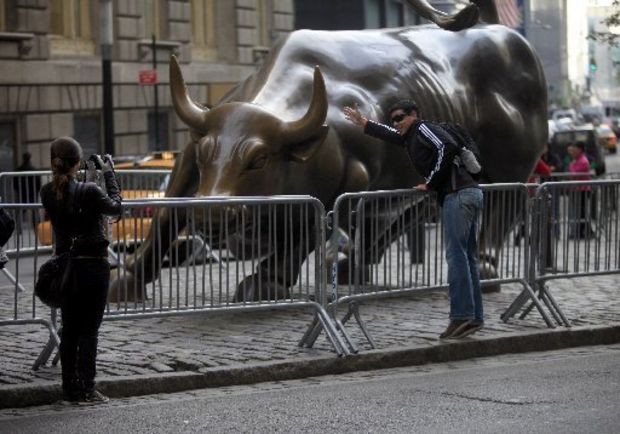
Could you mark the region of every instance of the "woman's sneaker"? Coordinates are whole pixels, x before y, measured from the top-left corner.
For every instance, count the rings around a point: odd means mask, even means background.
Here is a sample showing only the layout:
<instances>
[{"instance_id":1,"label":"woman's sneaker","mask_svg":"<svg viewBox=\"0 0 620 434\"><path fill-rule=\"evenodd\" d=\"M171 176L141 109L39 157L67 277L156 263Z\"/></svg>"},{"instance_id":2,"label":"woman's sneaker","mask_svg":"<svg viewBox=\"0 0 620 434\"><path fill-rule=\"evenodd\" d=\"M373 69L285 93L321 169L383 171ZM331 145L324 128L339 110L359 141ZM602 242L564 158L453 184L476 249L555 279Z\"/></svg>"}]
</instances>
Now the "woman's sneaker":
<instances>
[{"instance_id":1,"label":"woman's sneaker","mask_svg":"<svg viewBox=\"0 0 620 434\"><path fill-rule=\"evenodd\" d=\"M96 390L85 393L82 399L80 400L79 405L92 405L109 402L109 398Z\"/></svg>"}]
</instances>

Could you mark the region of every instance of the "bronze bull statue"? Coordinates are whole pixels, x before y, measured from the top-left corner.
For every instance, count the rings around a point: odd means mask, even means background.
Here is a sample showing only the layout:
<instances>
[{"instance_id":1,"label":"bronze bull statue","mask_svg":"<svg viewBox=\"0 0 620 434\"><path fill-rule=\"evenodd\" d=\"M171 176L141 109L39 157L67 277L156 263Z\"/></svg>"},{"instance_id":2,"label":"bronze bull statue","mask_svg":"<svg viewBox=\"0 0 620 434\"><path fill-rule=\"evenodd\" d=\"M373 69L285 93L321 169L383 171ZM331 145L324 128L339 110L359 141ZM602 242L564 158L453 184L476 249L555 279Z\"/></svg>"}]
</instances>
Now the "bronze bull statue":
<instances>
[{"instance_id":1,"label":"bronze bull statue","mask_svg":"<svg viewBox=\"0 0 620 434\"><path fill-rule=\"evenodd\" d=\"M484 169L481 182L525 182L543 151L547 138L547 107L545 78L538 58L529 43L517 33L503 26L480 24L466 30L451 33L431 25L402 28L355 31L295 31L275 46L259 69L225 96L214 108L208 109L193 101L188 94L177 59L172 57L170 64L170 81L174 106L178 115L190 128L192 138L174 168L166 196L176 197L195 196L311 195L320 199L328 210L340 194L351 191L408 188L422 182L404 150L370 138L343 118L342 106L357 104L369 118L383 119L387 109L395 100L409 98L417 102L425 119L458 122L469 130L479 145ZM154 279L162 258L153 256L166 251L169 245L154 249L152 239L166 239L169 234L155 234L153 228L146 240L125 265L125 281L113 283L113 290L129 279L136 279L141 286ZM296 282L296 270L288 270L285 282L277 274L288 265L267 266L264 259L263 282L254 274L239 284L235 299L261 299L267 282L277 282L279 292ZM168 216L163 213L161 227L165 229Z\"/></svg>"}]
</instances>

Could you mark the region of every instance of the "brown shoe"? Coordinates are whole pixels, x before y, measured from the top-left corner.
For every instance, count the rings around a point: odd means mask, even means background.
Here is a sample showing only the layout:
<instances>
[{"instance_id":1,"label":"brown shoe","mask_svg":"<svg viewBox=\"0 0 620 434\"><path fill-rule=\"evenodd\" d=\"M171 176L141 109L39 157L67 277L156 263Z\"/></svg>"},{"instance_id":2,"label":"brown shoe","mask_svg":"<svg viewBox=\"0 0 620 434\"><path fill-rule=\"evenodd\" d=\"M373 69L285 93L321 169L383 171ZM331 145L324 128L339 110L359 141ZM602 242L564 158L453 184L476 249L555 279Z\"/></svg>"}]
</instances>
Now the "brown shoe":
<instances>
[{"instance_id":1,"label":"brown shoe","mask_svg":"<svg viewBox=\"0 0 620 434\"><path fill-rule=\"evenodd\" d=\"M439 338L444 339L454 337L455 334L460 333L462 329L468 325L472 320L451 320L448 326L444 332L440 334Z\"/></svg>"},{"instance_id":2,"label":"brown shoe","mask_svg":"<svg viewBox=\"0 0 620 434\"><path fill-rule=\"evenodd\" d=\"M451 338L458 339L460 339L470 335L478 331L483 328L484 324L485 323L474 323L470 322L463 327L459 329L459 331L452 334Z\"/></svg>"}]
</instances>

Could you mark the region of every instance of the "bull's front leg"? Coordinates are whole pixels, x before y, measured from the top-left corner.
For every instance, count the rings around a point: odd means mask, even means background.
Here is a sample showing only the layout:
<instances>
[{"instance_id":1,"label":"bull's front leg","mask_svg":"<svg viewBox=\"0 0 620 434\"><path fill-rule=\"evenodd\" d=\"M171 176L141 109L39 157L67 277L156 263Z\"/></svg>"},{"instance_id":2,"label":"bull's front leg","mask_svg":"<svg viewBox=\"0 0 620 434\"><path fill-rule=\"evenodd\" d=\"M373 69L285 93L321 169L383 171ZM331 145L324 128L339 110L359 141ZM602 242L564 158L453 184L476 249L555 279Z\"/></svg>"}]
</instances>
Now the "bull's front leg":
<instances>
[{"instance_id":1,"label":"bull's front leg","mask_svg":"<svg viewBox=\"0 0 620 434\"><path fill-rule=\"evenodd\" d=\"M304 292L309 291L306 280L299 287L300 291L296 294L290 290L298 283L304 262L315 248L316 237L314 219L302 221L294 220L284 223L285 215L280 214L277 218L270 220L267 224L260 228L260 232L267 235L268 241L262 241L263 245L267 242L269 252L261 261L253 274L243 279L238 285L233 300L235 302L244 302L266 300L274 301L309 296ZM314 275L314 269L309 270L309 278ZM250 250L256 250L254 245Z\"/></svg>"},{"instance_id":2,"label":"bull's front leg","mask_svg":"<svg viewBox=\"0 0 620 434\"><path fill-rule=\"evenodd\" d=\"M108 298L110 302L123 301L140 301L146 297L145 285L157 279L160 273L164 257L179 234L184 229L186 222L186 209L181 206L171 208L163 207L158 210L152 220L150 229L148 234L134 254L127 257L122 267L117 270L112 276ZM166 190L165 197L187 197L195 195L199 180L199 173L196 165L195 148L195 142L191 141L176 162L172 172L169 184Z\"/></svg>"}]
</instances>

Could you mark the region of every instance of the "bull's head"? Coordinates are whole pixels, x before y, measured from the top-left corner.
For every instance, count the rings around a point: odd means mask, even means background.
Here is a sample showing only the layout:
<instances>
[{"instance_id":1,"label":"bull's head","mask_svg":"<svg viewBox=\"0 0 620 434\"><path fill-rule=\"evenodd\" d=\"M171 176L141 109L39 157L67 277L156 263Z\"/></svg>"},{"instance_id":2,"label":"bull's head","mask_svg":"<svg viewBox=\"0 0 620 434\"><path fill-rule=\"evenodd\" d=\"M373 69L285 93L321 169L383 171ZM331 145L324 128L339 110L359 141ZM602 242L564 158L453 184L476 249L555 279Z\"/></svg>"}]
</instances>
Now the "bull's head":
<instances>
[{"instance_id":1,"label":"bull's head","mask_svg":"<svg viewBox=\"0 0 620 434\"><path fill-rule=\"evenodd\" d=\"M170 79L173 104L178 115L192 130L195 160L200 176L198 194L205 196L256 195L277 194L310 194L305 184L309 182L304 176L302 167L307 166L325 139L328 129L324 124L328 107L324 80L318 67L315 68L312 99L306 113L299 120L285 121L256 104L245 102L226 103L210 110L194 102L189 95L177 59L173 56L170 63Z\"/></svg>"}]
</instances>

